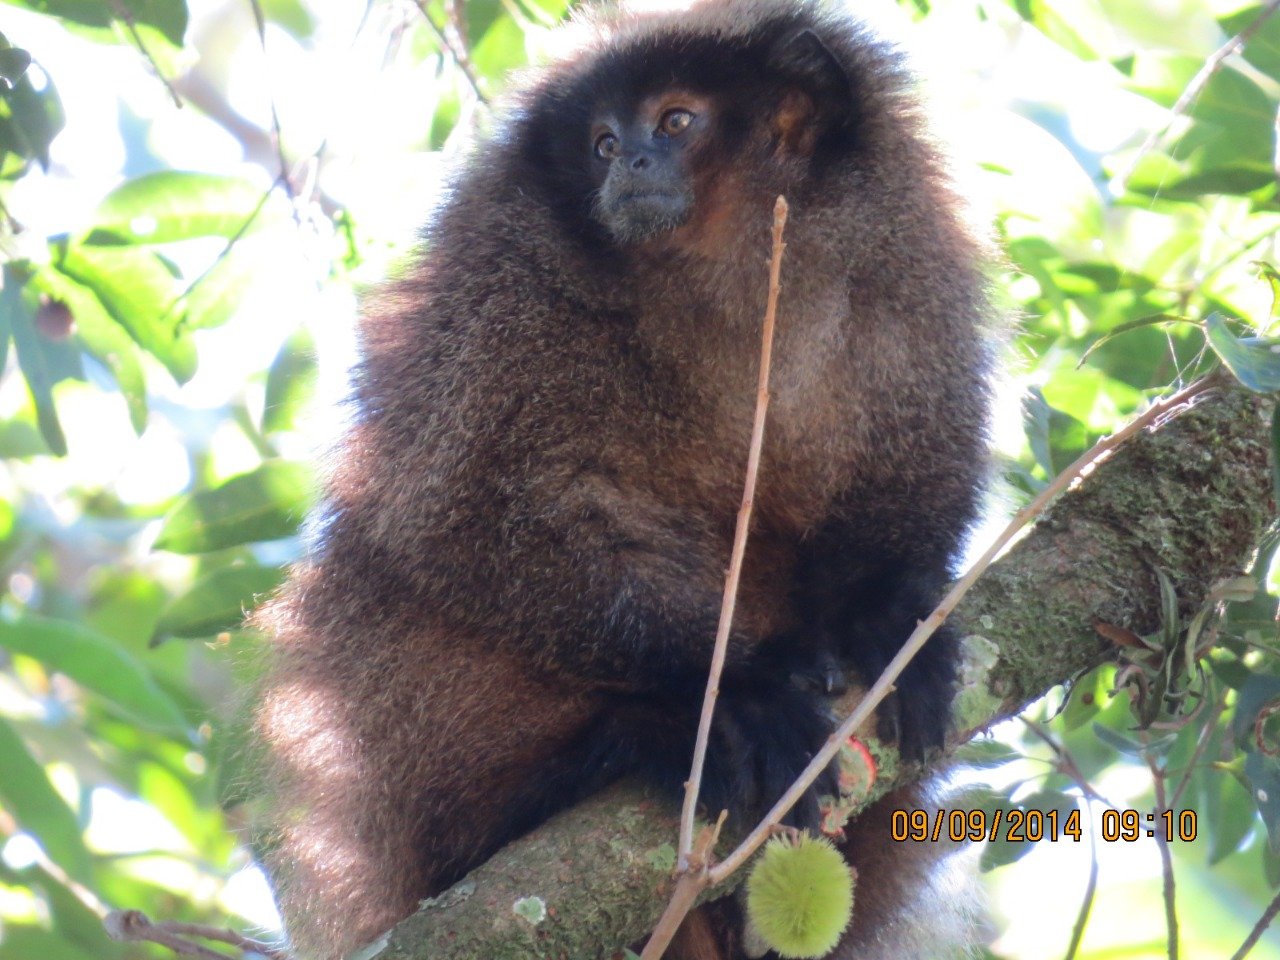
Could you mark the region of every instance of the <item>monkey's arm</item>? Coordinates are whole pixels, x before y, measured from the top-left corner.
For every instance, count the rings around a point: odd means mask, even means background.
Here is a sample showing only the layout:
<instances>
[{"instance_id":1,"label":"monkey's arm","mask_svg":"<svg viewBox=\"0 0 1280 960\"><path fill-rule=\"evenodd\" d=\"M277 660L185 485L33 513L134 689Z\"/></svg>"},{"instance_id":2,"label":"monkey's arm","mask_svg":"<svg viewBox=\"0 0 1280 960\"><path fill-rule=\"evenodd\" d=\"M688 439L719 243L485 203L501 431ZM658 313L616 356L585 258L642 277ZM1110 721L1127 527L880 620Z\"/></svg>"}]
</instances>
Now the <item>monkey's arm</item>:
<instances>
[{"instance_id":1,"label":"monkey's arm","mask_svg":"<svg viewBox=\"0 0 1280 960\"><path fill-rule=\"evenodd\" d=\"M499 607L513 612L514 638L545 669L612 692L610 706L587 742L585 768L604 779L633 770L678 789L687 773L720 610L729 542L687 509L679 509L592 471L534 489L514 505L507 526L509 575ZM771 632L770 615L746 604L732 634L705 779L705 798L712 809L724 807L744 816L774 802L830 733L828 710L814 691L799 688L758 649ZM817 795L834 792L834 783L826 777L799 806L792 820L799 826L817 823Z\"/></svg>"},{"instance_id":2,"label":"monkey's arm","mask_svg":"<svg viewBox=\"0 0 1280 960\"><path fill-rule=\"evenodd\" d=\"M698 515L664 504L646 492L591 472L562 480L551 478L533 484L509 506L503 546L508 572L499 600L521 627L516 640L553 670L637 690L652 690L706 670L717 626L728 547ZM730 662L744 664L753 645L751 626L740 620L731 640Z\"/></svg>"}]
</instances>

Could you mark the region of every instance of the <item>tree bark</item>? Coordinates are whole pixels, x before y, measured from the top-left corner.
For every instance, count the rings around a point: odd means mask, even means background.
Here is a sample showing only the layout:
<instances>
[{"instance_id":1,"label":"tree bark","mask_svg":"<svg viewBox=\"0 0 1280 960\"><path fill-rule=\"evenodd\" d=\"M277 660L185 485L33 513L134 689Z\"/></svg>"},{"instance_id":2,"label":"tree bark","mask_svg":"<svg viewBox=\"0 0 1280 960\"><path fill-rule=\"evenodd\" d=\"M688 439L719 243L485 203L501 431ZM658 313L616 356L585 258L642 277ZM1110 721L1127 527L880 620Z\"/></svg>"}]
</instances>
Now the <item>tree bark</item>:
<instances>
[{"instance_id":1,"label":"tree bark","mask_svg":"<svg viewBox=\"0 0 1280 960\"><path fill-rule=\"evenodd\" d=\"M1058 501L1025 538L987 571L952 617L966 636L966 679L955 710L957 743L1114 654L1114 647L1092 627L1096 619L1145 635L1159 627L1162 608L1157 569L1173 581L1184 616L1198 610L1217 581L1244 571L1274 510L1269 457L1269 401L1226 384L1156 429L1135 438ZM379 960L508 960L612 958L650 932L671 892L678 819L676 798L656 798L637 786L624 783L560 815L504 849L445 894L430 901L389 933ZM893 778L891 763L881 767L881 786Z\"/></svg>"}]
</instances>

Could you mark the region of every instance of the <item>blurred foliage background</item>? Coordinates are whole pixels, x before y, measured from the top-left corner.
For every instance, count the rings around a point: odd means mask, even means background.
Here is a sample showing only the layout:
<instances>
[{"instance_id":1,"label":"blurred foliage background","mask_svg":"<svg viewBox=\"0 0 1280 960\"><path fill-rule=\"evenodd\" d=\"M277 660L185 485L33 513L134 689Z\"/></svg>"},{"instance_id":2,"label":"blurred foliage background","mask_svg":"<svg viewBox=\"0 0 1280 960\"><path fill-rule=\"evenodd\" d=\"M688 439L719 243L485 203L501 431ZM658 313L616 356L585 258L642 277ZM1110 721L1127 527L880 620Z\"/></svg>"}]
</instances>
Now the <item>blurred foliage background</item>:
<instances>
[{"instance_id":1,"label":"blurred foliage background","mask_svg":"<svg viewBox=\"0 0 1280 960\"><path fill-rule=\"evenodd\" d=\"M442 175L476 129L487 127L508 72L553 50L564 0L6 0L0 3L0 875L0 960L63 960L166 955L159 947L110 943L98 918L111 907L271 934L276 920L265 885L235 833L234 690L250 640L236 626L301 551L316 462L339 426L357 291L393 270L441 192ZM1222 362L1257 391L1280 389L1276 325L1277 107L1280 102L1280 18L1276 2L1077 0L863 0L855 9L909 48L976 210L1008 251L1001 282L1023 322L1011 347L997 440L1006 479L990 508L993 524L1153 395ZM1280 762L1271 717L1280 692L1271 540L1203 615L1140 642L1180 654L1163 698L1131 698L1137 666L1107 667L1058 692L968 751L984 784L975 803L1082 812L1080 840L988 846L980 855L992 895L992 957L1166 957L1161 860L1154 840L1104 837L1103 808L1194 810L1195 839L1177 817L1171 850L1183 957L1232 957L1280 887ZM1280 958L1280 934L1267 932L1249 955Z\"/></svg>"}]
</instances>

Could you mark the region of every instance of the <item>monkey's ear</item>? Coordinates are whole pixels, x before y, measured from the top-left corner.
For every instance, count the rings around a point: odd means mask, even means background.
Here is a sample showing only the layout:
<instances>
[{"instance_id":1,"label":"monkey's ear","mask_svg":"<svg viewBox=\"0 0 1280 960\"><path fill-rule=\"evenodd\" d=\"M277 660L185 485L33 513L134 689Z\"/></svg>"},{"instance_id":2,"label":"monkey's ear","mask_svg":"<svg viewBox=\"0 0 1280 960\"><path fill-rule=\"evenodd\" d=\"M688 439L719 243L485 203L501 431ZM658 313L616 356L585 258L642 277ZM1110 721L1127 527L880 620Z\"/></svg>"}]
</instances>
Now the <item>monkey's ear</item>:
<instances>
[{"instance_id":1,"label":"monkey's ear","mask_svg":"<svg viewBox=\"0 0 1280 960\"><path fill-rule=\"evenodd\" d=\"M853 93L850 78L836 57L811 29L803 29L782 39L772 51L769 64L781 77L798 85L813 101L816 121L821 125L839 126L849 118L853 105Z\"/></svg>"}]
</instances>

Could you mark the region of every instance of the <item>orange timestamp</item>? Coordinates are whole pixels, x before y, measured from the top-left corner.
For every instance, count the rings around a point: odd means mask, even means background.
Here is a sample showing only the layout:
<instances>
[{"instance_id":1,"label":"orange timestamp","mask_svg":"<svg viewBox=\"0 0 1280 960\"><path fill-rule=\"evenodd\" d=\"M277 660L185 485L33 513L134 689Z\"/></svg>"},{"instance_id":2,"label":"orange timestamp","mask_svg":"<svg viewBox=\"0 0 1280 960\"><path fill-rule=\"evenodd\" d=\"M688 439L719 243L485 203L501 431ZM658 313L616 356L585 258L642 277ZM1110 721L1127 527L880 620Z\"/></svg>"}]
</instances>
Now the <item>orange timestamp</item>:
<instances>
[{"instance_id":1,"label":"orange timestamp","mask_svg":"<svg viewBox=\"0 0 1280 960\"><path fill-rule=\"evenodd\" d=\"M900 842L917 842L1003 840L1009 842L1028 842L1069 840L1079 842L1083 834L1081 812L1077 809L1068 811L1013 808L1006 810L967 810L942 808L934 811L895 809L891 817L891 839ZM1143 838L1161 837L1166 841L1195 841L1197 834L1197 816L1194 810L1166 810L1158 814L1131 809L1106 808L1101 812L1099 835L1106 842L1133 842Z\"/></svg>"}]
</instances>

